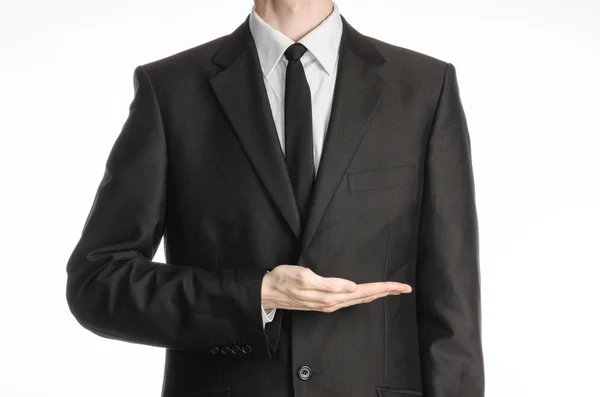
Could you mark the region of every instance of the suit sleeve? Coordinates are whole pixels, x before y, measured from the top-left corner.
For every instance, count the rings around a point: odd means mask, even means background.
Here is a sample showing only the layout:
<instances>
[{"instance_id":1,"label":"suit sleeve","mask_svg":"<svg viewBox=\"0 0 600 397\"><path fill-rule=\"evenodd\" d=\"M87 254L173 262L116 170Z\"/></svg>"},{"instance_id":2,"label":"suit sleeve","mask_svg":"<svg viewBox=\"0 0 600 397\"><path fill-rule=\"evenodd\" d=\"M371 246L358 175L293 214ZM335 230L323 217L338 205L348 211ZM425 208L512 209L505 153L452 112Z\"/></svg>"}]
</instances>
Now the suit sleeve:
<instances>
[{"instance_id":1,"label":"suit sleeve","mask_svg":"<svg viewBox=\"0 0 600 397\"><path fill-rule=\"evenodd\" d=\"M448 62L428 141L424 172L424 181L418 243L416 278L416 294L420 350L424 397L484 397L484 368L482 346L478 225L469 133L464 111L461 102L455 66Z\"/></svg>"},{"instance_id":2,"label":"suit sleeve","mask_svg":"<svg viewBox=\"0 0 600 397\"><path fill-rule=\"evenodd\" d=\"M197 263L166 264L152 261L165 230L167 191L167 150L161 115L155 93L145 68L139 64L134 70L134 93L127 118L108 156L103 177L98 187L79 240L68 260L67 267L66 297L70 311L81 325L95 334L112 339L159 347L217 354L215 346L249 344L253 356L272 357L262 323L261 308L261 288L265 269L259 267L204 269L199 258Z\"/></svg>"}]
</instances>

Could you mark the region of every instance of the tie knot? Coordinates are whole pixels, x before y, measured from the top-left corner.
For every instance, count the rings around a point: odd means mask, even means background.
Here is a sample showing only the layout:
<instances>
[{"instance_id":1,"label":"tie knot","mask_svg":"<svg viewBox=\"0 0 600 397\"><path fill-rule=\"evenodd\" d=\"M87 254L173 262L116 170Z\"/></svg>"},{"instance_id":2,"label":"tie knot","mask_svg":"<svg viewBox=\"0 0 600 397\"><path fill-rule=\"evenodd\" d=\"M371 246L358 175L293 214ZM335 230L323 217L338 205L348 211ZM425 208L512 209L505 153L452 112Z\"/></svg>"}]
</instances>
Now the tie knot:
<instances>
[{"instance_id":1,"label":"tie knot","mask_svg":"<svg viewBox=\"0 0 600 397\"><path fill-rule=\"evenodd\" d=\"M284 54L287 60L299 60L307 50L307 49L303 44L299 43L294 43L287 48Z\"/></svg>"}]
</instances>

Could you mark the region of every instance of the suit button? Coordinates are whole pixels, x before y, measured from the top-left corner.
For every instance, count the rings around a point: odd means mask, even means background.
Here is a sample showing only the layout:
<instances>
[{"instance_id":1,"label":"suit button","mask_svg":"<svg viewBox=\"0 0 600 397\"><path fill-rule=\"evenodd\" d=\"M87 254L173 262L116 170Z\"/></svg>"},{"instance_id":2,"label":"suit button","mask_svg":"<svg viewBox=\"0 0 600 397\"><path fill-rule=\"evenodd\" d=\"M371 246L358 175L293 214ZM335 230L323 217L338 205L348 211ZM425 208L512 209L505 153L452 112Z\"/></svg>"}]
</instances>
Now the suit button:
<instances>
[{"instance_id":1,"label":"suit button","mask_svg":"<svg viewBox=\"0 0 600 397\"><path fill-rule=\"evenodd\" d=\"M222 354L229 354L230 352L230 348L227 346L223 346L219 348L219 349Z\"/></svg>"},{"instance_id":2,"label":"suit button","mask_svg":"<svg viewBox=\"0 0 600 397\"><path fill-rule=\"evenodd\" d=\"M239 345L234 345L230 348L231 354L236 355L240 354L242 351Z\"/></svg>"},{"instance_id":3,"label":"suit button","mask_svg":"<svg viewBox=\"0 0 600 397\"><path fill-rule=\"evenodd\" d=\"M297 372L299 378L304 381L308 380L312 375L312 371L310 367L305 365L299 368Z\"/></svg>"},{"instance_id":4,"label":"suit button","mask_svg":"<svg viewBox=\"0 0 600 397\"><path fill-rule=\"evenodd\" d=\"M241 347L241 351L245 354L250 354L252 351L252 349L250 345L246 344Z\"/></svg>"},{"instance_id":5,"label":"suit button","mask_svg":"<svg viewBox=\"0 0 600 397\"><path fill-rule=\"evenodd\" d=\"M210 349L210 353L214 355L218 354L219 352L220 354L220 350L219 347L215 346L214 346Z\"/></svg>"}]
</instances>

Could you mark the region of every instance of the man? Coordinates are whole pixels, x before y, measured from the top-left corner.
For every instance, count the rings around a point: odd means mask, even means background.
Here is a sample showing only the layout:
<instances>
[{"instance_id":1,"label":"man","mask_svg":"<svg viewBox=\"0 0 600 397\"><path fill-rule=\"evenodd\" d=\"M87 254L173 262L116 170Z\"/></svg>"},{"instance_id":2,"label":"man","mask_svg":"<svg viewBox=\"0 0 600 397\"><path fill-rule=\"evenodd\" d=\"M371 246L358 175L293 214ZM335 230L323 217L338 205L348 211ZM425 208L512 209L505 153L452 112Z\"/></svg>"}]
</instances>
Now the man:
<instances>
[{"instance_id":1,"label":"man","mask_svg":"<svg viewBox=\"0 0 600 397\"><path fill-rule=\"evenodd\" d=\"M485 393L481 338L478 230L469 135L459 93L455 67L450 63L366 36L353 28L330 0L256 0L249 17L231 34L134 68L134 95L128 117L110 155L80 239L68 262L67 303L83 327L105 338L167 348L162 397L412 397L480 397ZM164 233L166 264L151 261Z\"/></svg>"}]
</instances>

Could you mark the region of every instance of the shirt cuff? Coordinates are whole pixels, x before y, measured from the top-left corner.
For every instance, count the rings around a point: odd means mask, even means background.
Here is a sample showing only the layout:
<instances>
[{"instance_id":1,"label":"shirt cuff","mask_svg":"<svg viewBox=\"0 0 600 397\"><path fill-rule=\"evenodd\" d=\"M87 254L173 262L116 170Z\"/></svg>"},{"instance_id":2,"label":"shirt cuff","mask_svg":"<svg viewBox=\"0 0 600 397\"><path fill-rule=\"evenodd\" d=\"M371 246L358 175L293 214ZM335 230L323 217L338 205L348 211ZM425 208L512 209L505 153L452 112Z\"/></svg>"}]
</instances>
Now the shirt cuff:
<instances>
[{"instance_id":1,"label":"shirt cuff","mask_svg":"<svg viewBox=\"0 0 600 397\"><path fill-rule=\"evenodd\" d=\"M263 330L265 327L266 323L268 323L272 321L275 315L276 309L277 308L264 309L264 308L261 303L262 320L263 324ZM265 274L269 273L268 269Z\"/></svg>"},{"instance_id":2,"label":"shirt cuff","mask_svg":"<svg viewBox=\"0 0 600 397\"><path fill-rule=\"evenodd\" d=\"M275 316L276 308L264 309L261 304L262 315L263 323L263 328L265 324L271 322Z\"/></svg>"}]
</instances>

